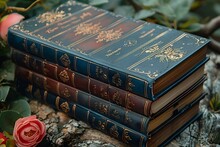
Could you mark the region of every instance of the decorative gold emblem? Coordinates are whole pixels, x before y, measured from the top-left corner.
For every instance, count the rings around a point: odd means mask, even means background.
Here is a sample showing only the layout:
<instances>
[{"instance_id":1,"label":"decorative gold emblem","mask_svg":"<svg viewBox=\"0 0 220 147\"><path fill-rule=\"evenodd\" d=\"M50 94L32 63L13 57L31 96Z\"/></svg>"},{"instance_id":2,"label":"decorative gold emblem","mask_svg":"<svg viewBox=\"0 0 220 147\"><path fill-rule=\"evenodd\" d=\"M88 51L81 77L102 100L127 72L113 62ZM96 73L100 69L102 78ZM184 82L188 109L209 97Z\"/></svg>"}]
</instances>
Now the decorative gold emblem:
<instances>
[{"instance_id":1,"label":"decorative gold emblem","mask_svg":"<svg viewBox=\"0 0 220 147\"><path fill-rule=\"evenodd\" d=\"M120 94L117 90L116 92L114 92L113 96L113 100L116 104L121 105L122 103L121 96L120 98Z\"/></svg>"},{"instance_id":2,"label":"decorative gold emblem","mask_svg":"<svg viewBox=\"0 0 220 147\"><path fill-rule=\"evenodd\" d=\"M113 111L110 115L117 119L120 119L120 115L118 111L117 110L113 110Z\"/></svg>"},{"instance_id":3,"label":"decorative gold emblem","mask_svg":"<svg viewBox=\"0 0 220 147\"><path fill-rule=\"evenodd\" d=\"M32 93L33 86L29 84L26 89L26 92L31 93Z\"/></svg>"},{"instance_id":4,"label":"decorative gold emblem","mask_svg":"<svg viewBox=\"0 0 220 147\"><path fill-rule=\"evenodd\" d=\"M102 31L98 34L98 35L96 39L97 41L96 40L97 43L105 41L106 42L107 42L119 39L121 37L122 33L121 29L116 30L110 29L112 30Z\"/></svg>"},{"instance_id":5,"label":"decorative gold emblem","mask_svg":"<svg viewBox=\"0 0 220 147\"><path fill-rule=\"evenodd\" d=\"M108 105L103 104L99 102L95 102L95 109L101 113L104 114L108 114Z\"/></svg>"},{"instance_id":6,"label":"decorative gold emblem","mask_svg":"<svg viewBox=\"0 0 220 147\"><path fill-rule=\"evenodd\" d=\"M105 130L106 123L105 122L101 122L99 119L98 123L100 131L101 130Z\"/></svg>"},{"instance_id":7,"label":"decorative gold emblem","mask_svg":"<svg viewBox=\"0 0 220 147\"><path fill-rule=\"evenodd\" d=\"M69 98L71 96L69 91L66 87L62 92L61 90L62 96L63 94L65 98Z\"/></svg>"},{"instance_id":8,"label":"decorative gold emblem","mask_svg":"<svg viewBox=\"0 0 220 147\"><path fill-rule=\"evenodd\" d=\"M174 49L170 46L164 50L160 53L155 55L155 58L160 58L160 62L168 61L166 62L170 61L168 60L175 61L181 59L184 55L185 54L182 50L181 52L181 49Z\"/></svg>"},{"instance_id":9,"label":"decorative gold emblem","mask_svg":"<svg viewBox=\"0 0 220 147\"><path fill-rule=\"evenodd\" d=\"M120 79L120 75L117 73L113 75L115 76L112 77L112 83L118 87L122 85L122 80Z\"/></svg>"},{"instance_id":10,"label":"decorative gold emblem","mask_svg":"<svg viewBox=\"0 0 220 147\"><path fill-rule=\"evenodd\" d=\"M105 73L103 69L97 66L96 67L96 77L103 78L101 79L107 80L107 78L108 78L106 73Z\"/></svg>"},{"instance_id":11,"label":"decorative gold emblem","mask_svg":"<svg viewBox=\"0 0 220 147\"><path fill-rule=\"evenodd\" d=\"M100 24L86 23L82 23L80 24L76 27L75 34L76 35L80 35L80 34L84 35L88 35L95 34L99 32L101 28Z\"/></svg>"},{"instance_id":12,"label":"decorative gold emblem","mask_svg":"<svg viewBox=\"0 0 220 147\"><path fill-rule=\"evenodd\" d=\"M68 113L70 109L69 106L70 105L66 102L63 102L60 106L61 110L66 113Z\"/></svg>"},{"instance_id":13,"label":"decorative gold emblem","mask_svg":"<svg viewBox=\"0 0 220 147\"><path fill-rule=\"evenodd\" d=\"M100 96L103 98L107 98L108 96L108 94L103 86L101 86L100 91Z\"/></svg>"},{"instance_id":14,"label":"decorative gold emblem","mask_svg":"<svg viewBox=\"0 0 220 147\"><path fill-rule=\"evenodd\" d=\"M66 70L64 70L59 73L59 77L61 80L61 81L65 83L66 82L70 80L68 79L70 79Z\"/></svg>"},{"instance_id":15,"label":"decorative gold emblem","mask_svg":"<svg viewBox=\"0 0 220 147\"><path fill-rule=\"evenodd\" d=\"M130 136L128 134L128 130L126 129L124 129L122 136L122 141L128 144L130 140L131 141L132 140Z\"/></svg>"},{"instance_id":16,"label":"decorative gold emblem","mask_svg":"<svg viewBox=\"0 0 220 147\"><path fill-rule=\"evenodd\" d=\"M47 12L42 14L37 17L39 20L38 22L41 23L46 23L46 26L56 21L62 20L66 15L64 11L59 11L57 12Z\"/></svg>"},{"instance_id":17,"label":"decorative gold emblem","mask_svg":"<svg viewBox=\"0 0 220 147\"><path fill-rule=\"evenodd\" d=\"M60 59L61 63L66 67L69 67L71 62L70 61L69 56L66 54L65 54L61 56Z\"/></svg>"},{"instance_id":18,"label":"decorative gold emblem","mask_svg":"<svg viewBox=\"0 0 220 147\"><path fill-rule=\"evenodd\" d=\"M136 86L132 83L132 82L131 78L128 78L128 83L127 84L128 88L127 86L128 91L132 91L132 88Z\"/></svg>"},{"instance_id":19,"label":"decorative gold emblem","mask_svg":"<svg viewBox=\"0 0 220 147\"><path fill-rule=\"evenodd\" d=\"M118 129L116 125L112 126L110 129L110 133L113 137L117 139L119 136L119 134Z\"/></svg>"}]
</instances>

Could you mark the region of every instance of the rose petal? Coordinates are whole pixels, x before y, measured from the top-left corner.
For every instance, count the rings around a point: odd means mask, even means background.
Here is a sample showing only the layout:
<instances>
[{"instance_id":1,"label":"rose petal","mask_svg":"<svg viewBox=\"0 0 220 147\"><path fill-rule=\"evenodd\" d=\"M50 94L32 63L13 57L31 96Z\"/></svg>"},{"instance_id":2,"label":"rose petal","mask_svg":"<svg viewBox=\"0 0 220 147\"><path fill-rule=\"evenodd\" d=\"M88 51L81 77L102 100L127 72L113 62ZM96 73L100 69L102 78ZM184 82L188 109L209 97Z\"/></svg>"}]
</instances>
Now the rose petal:
<instances>
[{"instance_id":1,"label":"rose petal","mask_svg":"<svg viewBox=\"0 0 220 147\"><path fill-rule=\"evenodd\" d=\"M2 39L6 41L7 39L8 28L13 25L19 22L23 19L24 19L24 16L21 15L17 13L12 13L8 15L5 16L5 18L4 16L0 22L0 35Z\"/></svg>"}]
</instances>

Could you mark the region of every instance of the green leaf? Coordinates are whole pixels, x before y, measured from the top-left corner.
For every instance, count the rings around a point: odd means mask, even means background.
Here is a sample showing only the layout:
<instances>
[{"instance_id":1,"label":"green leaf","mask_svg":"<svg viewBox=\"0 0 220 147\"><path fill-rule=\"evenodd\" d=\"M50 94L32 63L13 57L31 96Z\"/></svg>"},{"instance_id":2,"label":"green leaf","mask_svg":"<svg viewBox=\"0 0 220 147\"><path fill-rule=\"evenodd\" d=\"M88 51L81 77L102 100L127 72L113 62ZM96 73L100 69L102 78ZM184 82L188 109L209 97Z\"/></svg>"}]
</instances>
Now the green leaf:
<instances>
[{"instance_id":1,"label":"green leaf","mask_svg":"<svg viewBox=\"0 0 220 147\"><path fill-rule=\"evenodd\" d=\"M14 125L17 119L21 118L22 116L17 112L13 110L5 110L4 112L3 110L0 114L0 125L1 123L0 128L5 131L6 131L11 134L13 133Z\"/></svg>"},{"instance_id":2,"label":"green leaf","mask_svg":"<svg viewBox=\"0 0 220 147\"><path fill-rule=\"evenodd\" d=\"M134 0L132 1L138 5L144 7L142 6L146 7L150 7L155 6L159 4L159 0Z\"/></svg>"},{"instance_id":3,"label":"green leaf","mask_svg":"<svg viewBox=\"0 0 220 147\"><path fill-rule=\"evenodd\" d=\"M15 147L15 143L14 139L8 139L6 143L6 147Z\"/></svg>"},{"instance_id":4,"label":"green leaf","mask_svg":"<svg viewBox=\"0 0 220 147\"><path fill-rule=\"evenodd\" d=\"M32 115L31 114L31 110L29 105L27 101L23 99L19 99L19 100L14 101L10 103L9 108L11 110L13 110L19 112L21 116L22 115L24 117Z\"/></svg>"},{"instance_id":5,"label":"green leaf","mask_svg":"<svg viewBox=\"0 0 220 147\"><path fill-rule=\"evenodd\" d=\"M10 86L1 86L0 89L0 102L5 102L6 99L8 95L10 88Z\"/></svg>"},{"instance_id":6,"label":"green leaf","mask_svg":"<svg viewBox=\"0 0 220 147\"><path fill-rule=\"evenodd\" d=\"M1 65L0 73L0 77L4 76L4 80L13 81L14 79L15 65L11 60L8 60L4 61Z\"/></svg>"},{"instance_id":7,"label":"green leaf","mask_svg":"<svg viewBox=\"0 0 220 147\"><path fill-rule=\"evenodd\" d=\"M202 24L197 23L193 23L195 24L192 24L186 28L181 30L184 30L182 31L191 32L195 32L200 30L202 26L200 25Z\"/></svg>"},{"instance_id":8,"label":"green leaf","mask_svg":"<svg viewBox=\"0 0 220 147\"><path fill-rule=\"evenodd\" d=\"M193 2L193 0L177 0L179 1L175 0L160 0L160 4L156 9L157 12L161 13L167 17L171 20L181 20L189 11Z\"/></svg>"},{"instance_id":9,"label":"green leaf","mask_svg":"<svg viewBox=\"0 0 220 147\"><path fill-rule=\"evenodd\" d=\"M99 5L103 4L108 3L108 0L89 0L89 4L92 5Z\"/></svg>"},{"instance_id":10,"label":"green leaf","mask_svg":"<svg viewBox=\"0 0 220 147\"><path fill-rule=\"evenodd\" d=\"M133 17L135 13L135 11L133 7L128 5L123 5L125 6L120 6L115 9L114 12L117 14L119 14L123 16L129 17Z\"/></svg>"},{"instance_id":11,"label":"green leaf","mask_svg":"<svg viewBox=\"0 0 220 147\"><path fill-rule=\"evenodd\" d=\"M13 139L13 135L12 135L5 131L3 131L3 133L6 138Z\"/></svg>"},{"instance_id":12,"label":"green leaf","mask_svg":"<svg viewBox=\"0 0 220 147\"><path fill-rule=\"evenodd\" d=\"M137 19L143 19L154 15L155 13L155 11L151 10L141 10L135 14L134 18Z\"/></svg>"}]
</instances>

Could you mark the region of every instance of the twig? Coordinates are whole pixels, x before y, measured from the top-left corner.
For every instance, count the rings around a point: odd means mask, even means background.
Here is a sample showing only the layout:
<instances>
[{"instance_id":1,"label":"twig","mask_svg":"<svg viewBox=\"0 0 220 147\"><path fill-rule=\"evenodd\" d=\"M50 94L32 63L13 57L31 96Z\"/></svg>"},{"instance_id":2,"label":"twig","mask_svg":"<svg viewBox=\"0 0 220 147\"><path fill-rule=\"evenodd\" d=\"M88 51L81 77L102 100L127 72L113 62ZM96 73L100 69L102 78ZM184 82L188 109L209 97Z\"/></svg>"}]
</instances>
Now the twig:
<instances>
[{"instance_id":1,"label":"twig","mask_svg":"<svg viewBox=\"0 0 220 147\"><path fill-rule=\"evenodd\" d=\"M21 12L25 12L29 10L33 7L38 3L42 1L41 0L38 0L34 1L31 5L26 8L18 7L14 7L12 6L6 7L6 11L8 12L13 11Z\"/></svg>"},{"instance_id":2,"label":"twig","mask_svg":"<svg viewBox=\"0 0 220 147\"><path fill-rule=\"evenodd\" d=\"M219 54L220 54L220 42L217 42L219 41L212 39L214 38L211 38L211 36L216 30L220 28L220 16L216 16L218 17L213 18L210 22L204 25L202 25L201 29L195 34L197 34L204 37L210 38L211 40L210 44L209 45L210 49L215 52Z\"/></svg>"}]
</instances>

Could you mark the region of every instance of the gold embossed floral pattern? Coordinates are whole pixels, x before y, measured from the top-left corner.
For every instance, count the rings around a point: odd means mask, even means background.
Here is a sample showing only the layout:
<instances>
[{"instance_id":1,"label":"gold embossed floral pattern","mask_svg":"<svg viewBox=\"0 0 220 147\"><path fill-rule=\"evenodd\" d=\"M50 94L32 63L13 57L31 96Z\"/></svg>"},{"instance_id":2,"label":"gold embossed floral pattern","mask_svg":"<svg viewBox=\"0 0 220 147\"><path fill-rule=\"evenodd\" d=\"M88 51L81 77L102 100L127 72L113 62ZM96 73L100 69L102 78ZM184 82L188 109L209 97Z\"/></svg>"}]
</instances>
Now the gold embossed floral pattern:
<instances>
[{"instance_id":1,"label":"gold embossed floral pattern","mask_svg":"<svg viewBox=\"0 0 220 147\"><path fill-rule=\"evenodd\" d=\"M48 25L56 21L62 20L66 15L64 11L59 11L57 12L49 12L43 13L43 14L38 16L39 20L38 22L41 23L46 23L46 25Z\"/></svg>"},{"instance_id":2,"label":"gold embossed floral pattern","mask_svg":"<svg viewBox=\"0 0 220 147\"><path fill-rule=\"evenodd\" d=\"M184 55L185 54L182 50L181 52L181 49L173 49L170 45L169 47L164 50L164 51L159 54L155 55L155 58L160 58L160 62L168 61L166 62L170 61L168 60L175 61L181 59Z\"/></svg>"},{"instance_id":3,"label":"gold embossed floral pattern","mask_svg":"<svg viewBox=\"0 0 220 147\"><path fill-rule=\"evenodd\" d=\"M83 23L81 24L80 24L77 26L75 31L75 35L80 35L80 34L84 35L95 34L99 32L101 28L100 24L87 23Z\"/></svg>"},{"instance_id":4,"label":"gold embossed floral pattern","mask_svg":"<svg viewBox=\"0 0 220 147\"><path fill-rule=\"evenodd\" d=\"M112 30L102 31L100 32L96 39L97 41L96 40L97 43L105 41L106 42L107 42L119 39L121 37L122 33L121 29L116 30L110 29Z\"/></svg>"}]
</instances>

